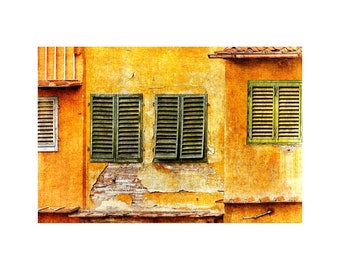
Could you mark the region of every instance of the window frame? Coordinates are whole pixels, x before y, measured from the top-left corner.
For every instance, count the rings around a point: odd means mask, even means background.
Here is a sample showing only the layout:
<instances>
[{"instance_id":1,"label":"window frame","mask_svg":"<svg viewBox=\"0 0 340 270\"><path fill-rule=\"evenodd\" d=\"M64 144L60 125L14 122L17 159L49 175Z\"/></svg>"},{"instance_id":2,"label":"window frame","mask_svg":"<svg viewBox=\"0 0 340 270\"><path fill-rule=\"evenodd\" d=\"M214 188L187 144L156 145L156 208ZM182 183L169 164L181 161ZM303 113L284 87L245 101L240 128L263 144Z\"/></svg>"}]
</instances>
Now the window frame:
<instances>
[{"instance_id":1,"label":"window frame","mask_svg":"<svg viewBox=\"0 0 340 270\"><path fill-rule=\"evenodd\" d=\"M90 156L90 162L104 162L127 163L135 163L142 162L143 158L143 152L142 154L143 146L142 130L143 122L142 124L143 102L143 94L91 94L90 97ZM138 101L138 116L133 120L138 121L137 128L137 132L134 133L138 135L137 144L137 156L128 156L120 155L119 150L119 136L121 136L119 132L119 123L120 119L119 112L119 100L123 98L134 99ZM112 142L111 147L112 153L110 157L103 157L99 154L95 156L94 149L95 151L94 142L94 124L101 124L99 123L95 123L93 111L94 109L94 99L103 97L112 100L112 105L111 109L112 117L112 125L111 129L112 135ZM109 122L111 120L105 119Z\"/></svg>"},{"instance_id":2,"label":"window frame","mask_svg":"<svg viewBox=\"0 0 340 270\"><path fill-rule=\"evenodd\" d=\"M154 143L155 143L153 151L154 156L153 161L158 163L171 162L207 162L207 144L208 110L208 96L205 92L205 94L157 94L155 97L155 116L154 139ZM177 117L176 140L176 156L172 155L167 156L165 155L160 155L157 148L159 127L158 123L159 119L158 114L158 110L159 98L178 98L178 113ZM202 115L202 124L203 128L201 137L202 142L199 146L201 147L201 156L199 157L194 154L190 154L185 158L184 151L183 137L184 133L184 100L187 98L199 98L203 100L202 107L203 111L201 117Z\"/></svg>"},{"instance_id":3,"label":"window frame","mask_svg":"<svg viewBox=\"0 0 340 270\"><path fill-rule=\"evenodd\" d=\"M249 80L248 83L247 126L247 144L261 144L284 145L294 144L294 145L302 143L302 80ZM272 133L272 138L266 137L259 138L261 137L254 138L253 136L253 102L253 98L254 88L262 88L266 89L273 88L273 101L272 124L273 128ZM287 127L291 129L298 129L296 136L290 135L281 137L279 133L279 129L282 124L279 119L280 113L284 114L280 109L280 92L284 93L283 89L285 88L296 89L295 92L298 92L298 101L293 99L292 105L287 106L295 106L291 112L294 114L294 108L295 110L295 115L293 116L298 116L298 121L294 120L297 127ZM293 119L290 116L286 119ZM291 90L291 94L295 90ZM295 98L296 100L297 96L297 94Z\"/></svg>"},{"instance_id":4,"label":"window frame","mask_svg":"<svg viewBox=\"0 0 340 270\"><path fill-rule=\"evenodd\" d=\"M59 107L58 103L58 97L38 97L37 111L38 115L37 114L38 119L37 123L38 127L38 152L58 152L58 139L59 141L58 134L58 111ZM53 132L53 140L52 144L47 144L39 143L39 136L40 132L39 130L39 126L41 126L41 123L39 123L39 102L52 102L53 111L52 114L52 118L53 128L52 126Z\"/></svg>"}]
</instances>

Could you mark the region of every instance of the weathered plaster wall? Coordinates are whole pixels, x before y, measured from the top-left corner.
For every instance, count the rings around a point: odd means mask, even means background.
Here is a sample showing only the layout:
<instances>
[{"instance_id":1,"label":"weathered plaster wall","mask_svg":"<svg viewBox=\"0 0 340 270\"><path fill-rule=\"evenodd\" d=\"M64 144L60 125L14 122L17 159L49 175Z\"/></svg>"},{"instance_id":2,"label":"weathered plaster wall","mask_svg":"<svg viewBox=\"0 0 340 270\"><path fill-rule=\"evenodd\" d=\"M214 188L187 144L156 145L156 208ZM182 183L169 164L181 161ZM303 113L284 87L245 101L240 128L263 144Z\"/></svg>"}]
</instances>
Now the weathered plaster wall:
<instances>
[{"instance_id":1,"label":"weathered plaster wall","mask_svg":"<svg viewBox=\"0 0 340 270\"><path fill-rule=\"evenodd\" d=\"M145 205L178 206L191 204L202 207L224 207L220 205L216 206L215 200L221 199L224 186L223 153L225 115L220 111L224 108L225 92L224 63L210 60L207 55L215 50L220 48L182 48L168 47L145 48L141 47L115 48L101 48L89 47L85 49L86 63L86 95L87 103L90 103L90 94L97 93L143 93L143 163L128 166L116 164L98 163L90 162L89 150L86 157L87 166L86 193L86 204L88 208L100 207L103 203L98 201L94 204L93 198L104 197L113 190L117 191L119 188L116 183L109 186L107 190L99 194L96 182L100 175L116 174L117 170L127 170L136 169L133 178L144 187L146 191L142 201ZM155 112L154 104L156 94L176 94L179 93L208 93L208 162L178 164L180 163L153 163L154 134ZM88 150L90 146L90 120L87 116L86 131L86 142ZM130 200L126 194L123 200L129 204ZM90 115L90 107L87 107L87 115ZM113 195L114 200L120 197ZM191 194L197 194L196 198Z\"/></svg>"},{"instance_id":2,"label":"weathered plaster wall","mask_svg":"<svg viewBox=\"0 0 340 270\"><path fill-rule=\"evenodd\" d=\"M284 201L302 201L302 146L291 147L272 145L247 145L246 141L247 131L247 86L248 80L302 80L302 58L295 59L248 59L226 60L226 104L225 108L226 120L226 142L225 140L226 161L225 200L235 202Z\"/></svg>"},{"instance_id":3,"label":"weathered plaster wall","mask_svg":"<svg viewBox=\"0 0 340 270\"><path fill-rule=\"evenodd\" d=\"M83 106L82 93L80 89L66 90L51 89L47 90L38 90L38 96L57 96L59 104L58 117L59 118L58 131L59 142L58 143L58 152L38 152L38 203L39 207L48 206L83 206L83 164L84 160L83 149Z\"/></svg>"},{"instance_id":4,"label":"weathered plaster wall","mask_svg":"<svg viewBox=\"0 0 340 270\"><path fill-rule=\"evenodd\" d=\"M84 86L73 88L38 88L38 97L58 97L58 152L38 152L38 207L48 206L53 207L67 206L76 206L85 207L84 194L84 174L85 170L84 141L84 123L85 119L84 100ZM83 68L85 65L82 48L76 47L59 48L49 47L46 52L44 47L38 47L37 53L38 55L38 81L55 79L60 80L75 78L83 82ZM66 58L63 56L66 51Z\"/></svg>"}]
</instances>

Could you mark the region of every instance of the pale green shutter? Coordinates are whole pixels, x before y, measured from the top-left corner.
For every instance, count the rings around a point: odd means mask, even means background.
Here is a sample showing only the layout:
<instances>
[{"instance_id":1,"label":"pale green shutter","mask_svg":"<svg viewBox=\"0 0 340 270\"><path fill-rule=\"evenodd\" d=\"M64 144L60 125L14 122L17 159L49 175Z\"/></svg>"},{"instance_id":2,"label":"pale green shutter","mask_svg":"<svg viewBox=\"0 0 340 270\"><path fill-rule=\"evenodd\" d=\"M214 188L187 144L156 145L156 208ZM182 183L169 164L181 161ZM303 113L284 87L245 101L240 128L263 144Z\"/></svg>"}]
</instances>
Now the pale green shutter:
<instances>
[{"instance_id":1,"label":"pale green shutter","mask_svg":"<svg viewBox=\"0 0 340 270\"><path fill-rule=\"evenodd\" d=\"M180 159L203 159L205 151L205 141L206 119L206 95L182 95L182 117L181 134L180 155Z\"/></svg>"},{"instance_id":2,"label":"pale green shutter","mask_svg":"<svg viewBox=\"0 0 340 270\"><path fill-rule=\"evenodd\" d=\"M114 99L114 95L91 95L91 160L100 162L101 161L113 161L114 159Z\"/></svg>"},{"instance_id":3,"label":"pale green shutter","mask_svg":"<svg viewBox=\"0 0 340 270\"><path fill-rule=\"evenodd\" d=\"M283 85L278 87L278 118L277 122L278 124L277 141L289 143L290 142L301 142L301 105L301 83L291 83L291 85Z\"/></svg>"},{"instance_id":4,"label":"pale green shutter","mask_svg":"<svg viewBox=\"0 0 340 270\"><path fill-rule=\"evenodd\" d=\"M275 90L273 86L260 86L249 84L249 95L250 95L248 107L249 111L248 120L248 141L251 142L261 143L272 142L274 139L274 100Z\"/></svg>"},{"instance_id":5,"label":"pale green shutter","mask_svg":"<svg viewBox=\"0 0 340 270\"><path fill-rule=\"evenodd\" d=\"M156 110L156 119L155 142L155 146L154 151L156 159L177 159L178 155L178 143L179 121L179 96L175 95L157 95L155 104Z\"/></svg>"},{"instance_id":6,"label":"pale green shutter","mask_svg":"<svg viewBox=\"0 0 340 270\"><path fill-rule=\"evenodd\" d=\"M302 127L301 116L302 112L301 107L301 81L248 81L248 126L247 139L248 143L271 143L275 144L296 143L300 143L302 140Z\"/></svg>"},{"instance_id":7,"label":"pale green shutter","mask_svg":"<svg viewBox=\"0 0 340 270\"><path fill-rule=\"evenodd\" d=\"M117 95L117 115L116 156L117 161L123 161L136 162L141 161L142 157L141 135L142 125L142 95Z\"/></svg>"}]
</instances>

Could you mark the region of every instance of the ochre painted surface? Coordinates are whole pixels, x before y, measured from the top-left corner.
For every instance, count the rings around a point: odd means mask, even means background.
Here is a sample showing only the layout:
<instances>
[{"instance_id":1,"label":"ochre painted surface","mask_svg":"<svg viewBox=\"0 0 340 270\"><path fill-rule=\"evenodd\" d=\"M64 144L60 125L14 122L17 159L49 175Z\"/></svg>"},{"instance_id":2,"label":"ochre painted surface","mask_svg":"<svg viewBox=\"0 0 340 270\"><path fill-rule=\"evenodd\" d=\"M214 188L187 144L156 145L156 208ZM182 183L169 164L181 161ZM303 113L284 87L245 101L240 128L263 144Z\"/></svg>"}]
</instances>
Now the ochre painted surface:
<instances>
[{"instance_id":1,"label":"ochre painted surface","mask_svg":"<svg viewBox=\"0 0 340 270\"><path fill-rule=\"evenodd\" d=\"M148 193L144 194L143 200L145 205L152 206L167 207L169 208L174 206L178 208L185 209L200 209L209 207L209 209L213 210L217 210L221 209L220 204L216 204L215 201L223 198L223 194L218 192L213 193L201 192L193 193L195 192L178 192L174 193L162 192L155 192L153 193Z\"/></svg>"},{"instance_id":2,"label":"ochre painted surface","mask_svg":"<svg viewBox=\"0 0 340 270\"><path fill-rule=\"evenodd\" d=\"M38 152L38 208L47 206L54 207L67 206L74 207L85 207L84 192L84 174L85 170L84 143L84 122L86 117L84 107L85 98L84 93L85 89L82 85L81 87L62 88L38 88L38 97L58 97L58 152ZM82 48L75 47L61 47L53 48L38 47L38 80L58 80L77 79L81 82L83 79L84 56ZM49 220L53 217L53 213L40 218L43 220Z\"/></svg>"},{"instance_id":3,"label":"ochre painted surface","mask_svg":"<svg viewBox=\"0 0 340 270\"><path fill-rule=\"evenodd\" d=\"M67 216L69 215L67 214L38 214L38 223L81 223L84 221L81 219Z\"/></svg>"},{"instance_id":4,"label":"ochre painted surface","mask_svg":"<svg viewBox=\"0 0 340 270\"><path fill-rule=\"evenodd\" d=\"M78 206L88 209L120 207L126 209L140 207L146 208L201 209L225 210L224 222L302 222L302 203L288 203L284 201L302 201L302 170L301 166L302 146L246 145L247 125L247 80L302 80L302 59L241 59L233 60L209 59L207 55L223 48L188 48L164 47L158 48L128 47L124 48L110 47L88 47L77 50L78 57L82 59L81 66L84 70L77 66L77 71L82 79L82 87L74 89L38 89L38 96L59 96L59 152L38 153L38 206ZM143 94L143 162L134 165L114 163L114 164L90 162L90 95L100 93L126 94L135 93ZM189 94L208 94L208 104L207 162L189 163L153 163L155 113L154 101L156 94ZM105 191L104 202L99 200L99 206L90 197L93 187L101 188L99 178L108 168L121 178L130 167L137 171L132 175L127 174L128 180L132 183L136 180L143 191L136 200L136 194L126 193L116 194L110 198L110 186ZM275 214L254 220L242 220L244 216L256 215L266 211L270 201L278 201L270 206L275 209ZM38 79L43 79L44 74L42 70L44 61L39 59ZM53 215L39 217L39 222L53 222ZM164 222L186 222L185 219L165 219ZM223 204L215 202L222 199L226 202L250 202L246 203ZM140 219L139 222L158 222L154 219ZM68 219L55 216L55 221ZM44 56L41 48L38 52L40 58ZM96 222L92 219L78 222ZM52 68L49 63L48 69L51 74ZM112 222L125 222L117 219ZM124 180L119 185L124 187ZM253 203L261 201L266 203Z\"/></svg>"},{"instance_id":5,"label":"ochre painted surface","mask_svg":"<svg viewBox=\"0 0 340 270\"><path fill-rule=\"evenodd\" d=\"M226 204L225 207L224 219L224 223L302 223L302 203L277 203L250 203L246 204L242 203L238 204ZM250 217L255 217L264 213L268 211L268 210L272 211L271 214L262 216L254 219Z\"/></svg>"},{"instance_id":6,"label":"ochre painted surface","mask_svg":"<svg viewBox=\"0 0 340 270\"><path fill-rule=\"evenodd\" d=\"M248 80L302 80L302 58L296 58L294 59L249 59L225 60L226 66L225 79L226 77L226 102L223 108L226 116L225 151L225 201L234 200L257 202L265 200L274 201L278 198L281 200L287 200L302 201L302 146L289 147L273 145L247 145L246 141L247 131L247 86Z\"/></svg>"},{"instance_id":7,"label":"ochre painted surface","mask_svg":"<svg viewBox=\"0 0 340 270\"><path fill-rule=\"evenodd\" d=\"M38 90L38 96L57 96L59 108L58 113L58 136L59 140L58 145L58 152L38 152L38 207L48 206L52 207L65 206L83 206L83 197L82 193L83 187L83 149L83 108L82 93L80 89L66 90L48 89L50 90Z\"/></svg>"},{"instance_id":8,"label":"ochre painted surface","mask_svg":"<svg viewBox=\"0 0 340 270\"><path fill-rule=\"evenodd\" d=\"M86 60L86 103L90 102L90 95L101 93L138 93L143 94L143 161L139 166L137 175L143 186L150 192L156 192L151 194L145 194L144 200L158 201L162 201L166 192L168 204L174 207L187 204L194 206L197 202L195 197L181 196L180 202L176 193L181 190L187 192L199 192L202 199L201 207L217 207L213 198L220 199L223 188L224 175L223 164L224 124L225 118L220 109L224 107L225 93L224 73L225 67L223 62L212 61L208 58L208 54L219 48L188 48L162 47L148 48L138 47L116 48L89 47L84 49ZM183 164L173 163L167 163L157 164L153 162L155 111L154 103L156 94L188 94L186 93L197 94L208 93L208 162L190 163ZM87 150L86 161L87 165L86 192L86 208L95 208L96 206L89 196L92 188L98 177L108 163L96 163L90 162L90 152ZM89 117L87 117L86 128L86 148L90 148L90 124ZM87 107L87 115L90 116L90 107ZM208 199L204 199L205 193Z\"/></svg>"}]
</instances>

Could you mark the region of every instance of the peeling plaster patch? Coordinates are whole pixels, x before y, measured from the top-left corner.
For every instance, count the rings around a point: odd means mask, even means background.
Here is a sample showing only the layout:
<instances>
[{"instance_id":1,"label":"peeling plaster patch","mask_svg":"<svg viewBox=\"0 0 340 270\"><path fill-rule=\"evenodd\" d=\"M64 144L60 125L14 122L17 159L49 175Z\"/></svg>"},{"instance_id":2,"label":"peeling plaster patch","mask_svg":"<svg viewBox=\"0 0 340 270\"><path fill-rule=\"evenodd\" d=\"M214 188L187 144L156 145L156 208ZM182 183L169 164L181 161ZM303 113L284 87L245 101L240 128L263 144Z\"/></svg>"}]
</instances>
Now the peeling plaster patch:
<instances>
[{"instance_id":1,"label":"peeling plaster patch","mask_svg":"<svg viewBox=\"0 0 340 270\"><path fill-rule=\"evenodd\" d=\"M188 172L188 171L192 172L196 172L196 171L202 175L202 176L206 177L210 174L214 174L215 172L213 168L211 167L198 164L176 164L172 165L168 164L163 164L165 165L160 165L162 166L170 171L177 172L181 172L185 171Z\"/></svg>"},{"instance_id":2,"label":"peeling plaster patch","mask_svg":"<svg viewBox=\"0 0 340 270\"><path fill-rule=\"evenodd\" d=\"M117 196L123 198L122 194L129 194L132 198L131 205L137 205L142 202L142 198L144 194L147 190L142 184L140 179L138 179L137 174L140 165L136 164L121 165L117 165L109 164L99 175L96 182L92 187L90 195L91 199L95 202L96 207L106 207L108 202L115 200ZM125 203L121 200L118 200L118 204ZM128 201L125 197L125 202L129 202ZM128 205L127 203L124 204Z\"/></svg>"},{"instance_id":3,"label":"peeling plaster patch","mask_svg":"<svg viewBox=\"0 0 340 270\"><path fill-rule=\"evenodd\" d=\"M296 150L297 146L295 145L282 145L281 148L282 151L287 152L291 152L295 150Z\"/></svg>"},{"instance_id":4,"label":"peeling plaster patch","mask_svg":"<svg viewBox=\"0 0 340 270\"><path fill-rule=\"evenodd\" d=\"M127 210L127 212L130 208L130 206L124 202L118 200L110 199L109 200L103 201L102 201L101 205L96 208L96 210L101 211L106 211L123 210Z\"/></svg>"},{"instance_id":5,"label":"peeling plaster patch","mask_svg":"<svg viewBox=\"0 0 340 270\"><path fill-rule=\"evenodd\" d=\"M198 163L191 164L171 163L162 164L158 163L144 166L138 173L138 177L147 188L149 192L177 192L181 190L193 192L215 192L222 187L220 187L221 180L219 175L215 172L214 168L205 163L204 164ZM154 179L156 175L158 179Z\"/></svg>"},{"instance_id":6,"label":"peeling plaster patch","mask_svg":"<svg viewBox=\"0 0 340 270\"><path fill-rule=\"evenodd\" d=\"M214 155L215 153L215 149L209 146L208 147L208 155Z\"/></svg>"}]
</instances>

